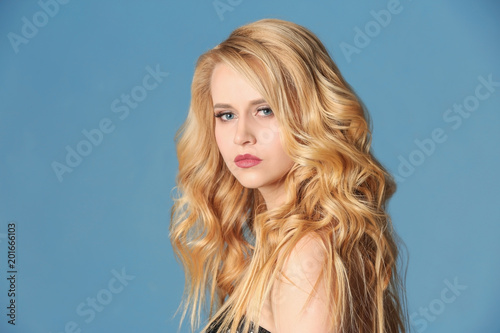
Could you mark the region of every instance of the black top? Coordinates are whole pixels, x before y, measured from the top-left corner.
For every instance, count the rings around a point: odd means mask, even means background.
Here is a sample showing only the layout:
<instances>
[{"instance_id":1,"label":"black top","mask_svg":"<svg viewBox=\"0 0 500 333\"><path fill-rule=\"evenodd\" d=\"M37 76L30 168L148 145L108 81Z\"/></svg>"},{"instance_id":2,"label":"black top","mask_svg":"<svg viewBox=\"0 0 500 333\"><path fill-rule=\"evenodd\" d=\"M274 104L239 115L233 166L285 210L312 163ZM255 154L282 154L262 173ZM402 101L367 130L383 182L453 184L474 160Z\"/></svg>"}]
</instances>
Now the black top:
<instances>
[{"instance_id":1,"label":"black top","mask_svg":"<svg viewBox=\"0 0 500 333\"><path fill-rule=\"evenodd\" d=\"M210 327L209 328L205 333L224 333L217 330L220 328L220 323L216 323ZM259 326L258 331L255 331L254 329L254 325L252 324L250 324L250 328L248 333L272 333ZM237 333L241 333L239 329L238 328ZM244 325L240 325L240 329L242 326Z\"/></svg>"}]
</instances>

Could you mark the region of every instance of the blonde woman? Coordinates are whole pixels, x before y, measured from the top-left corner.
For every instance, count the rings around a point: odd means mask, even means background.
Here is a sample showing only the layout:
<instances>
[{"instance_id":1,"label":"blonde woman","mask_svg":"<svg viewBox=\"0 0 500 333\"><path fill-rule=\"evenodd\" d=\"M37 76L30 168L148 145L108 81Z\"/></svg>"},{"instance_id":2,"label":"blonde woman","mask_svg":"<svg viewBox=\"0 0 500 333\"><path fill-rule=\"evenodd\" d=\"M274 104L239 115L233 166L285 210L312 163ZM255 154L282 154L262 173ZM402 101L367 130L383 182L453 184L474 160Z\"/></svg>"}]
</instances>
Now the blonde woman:
<instances>
[{"instance_id":1,"label":"blonde woman","mask_svg":"<svg viewBox=\"0 0 500 333\"><path fill-rule=\"evenodd\" d=\"M370 152L370 131L362 103L344 79L323 45L312 32L294 23L273 19L265 19L238 28L223 42L201 56L197 63L192 85L192 97L188 117L176 136L179 170L170 233L173 247L185 270L186 278L184 311L181 322L188 313L193 331L201 326L200 319L206 309L209 319L202 332L269 332L273 333L322 332L405 332L406 321L403 309L403 291L396 265L399 249L385 206L395 187L393 179Z\"/></svg>"}]
</instances>

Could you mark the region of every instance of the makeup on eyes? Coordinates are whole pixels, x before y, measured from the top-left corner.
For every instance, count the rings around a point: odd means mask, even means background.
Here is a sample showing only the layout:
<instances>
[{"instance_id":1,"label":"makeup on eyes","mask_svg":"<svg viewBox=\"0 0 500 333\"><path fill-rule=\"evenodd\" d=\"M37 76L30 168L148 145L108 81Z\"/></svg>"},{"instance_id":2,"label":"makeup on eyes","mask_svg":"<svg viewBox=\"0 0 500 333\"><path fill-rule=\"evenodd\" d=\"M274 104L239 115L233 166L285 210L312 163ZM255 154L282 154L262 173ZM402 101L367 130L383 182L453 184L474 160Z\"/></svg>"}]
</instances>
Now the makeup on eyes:
<instances>
[{"instance_id":1,"label":"makeup on eyes","mask_svg":"<svg viewBox=\"0 0 500 333\"><path fill-rule=\"evenodd\" d=\"M230 111L219 111L214 114L215 118L219 118L223 121L228 121L231 119L224 119L223 117L227 115L231 115L233 116L235 115L234 112ZM264 117L269 117L274 115L274 113L270 107L268 106L262 106L256 109L257 113L259 112L266 111L270 111L270 114L264 114Z\"/></svg>"}]
</instances>

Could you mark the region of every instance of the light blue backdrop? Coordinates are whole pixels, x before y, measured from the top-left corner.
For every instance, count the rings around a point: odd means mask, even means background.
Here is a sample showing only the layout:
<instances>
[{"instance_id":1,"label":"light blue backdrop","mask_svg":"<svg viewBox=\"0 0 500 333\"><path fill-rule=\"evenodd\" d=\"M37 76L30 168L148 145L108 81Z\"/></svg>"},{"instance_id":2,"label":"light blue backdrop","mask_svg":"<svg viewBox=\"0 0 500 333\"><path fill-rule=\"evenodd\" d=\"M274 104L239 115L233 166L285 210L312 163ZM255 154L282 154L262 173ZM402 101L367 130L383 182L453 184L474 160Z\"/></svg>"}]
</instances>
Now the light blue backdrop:
<instances>
[{"instance_id":1,"label":"light blue backdrop","mask_svg":"<svg viewBox=\"0 0 500 333\"><path fill-rule=\"evenodd\" d=\"M399 190L389 205L395 227L408 246L409 256L407 287L414 332L500 332L499 194L500 92L500 4L496 1L379 0L375 1L243 1L239 0L201 1L4 1L0 3L0 332L176 332L179 316L172 318L182 296L183 272L174 259L168 237L170 198L177 166L173 138L187 111L194 64L198 56L227 37L235 27L267 16L285 19L307 26L323 40L340 68L370 110L374 125L373 151L398 178ZM7 268L9 225L15 224L15 266ZM15 326L8 323L9 300L15 300ZM16 297L8 297L12 273Z\"/></svg>"}]
</instances>

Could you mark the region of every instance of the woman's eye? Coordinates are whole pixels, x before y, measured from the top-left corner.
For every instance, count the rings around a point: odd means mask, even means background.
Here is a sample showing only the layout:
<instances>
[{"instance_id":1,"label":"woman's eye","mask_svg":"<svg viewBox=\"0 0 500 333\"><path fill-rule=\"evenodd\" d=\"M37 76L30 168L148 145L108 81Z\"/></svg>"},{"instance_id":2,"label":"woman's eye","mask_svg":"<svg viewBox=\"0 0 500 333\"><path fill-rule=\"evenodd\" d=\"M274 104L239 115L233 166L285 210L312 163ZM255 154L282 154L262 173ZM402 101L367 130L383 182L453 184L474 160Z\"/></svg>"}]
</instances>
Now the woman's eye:
<instances>
[{"instance_id":1,"label":"woman's eye","mask_svg":"<svg viewBox=\"0 0 500 333\"><path fill-rule=\"evenodd\" d=\"M215 115L215 117L219 118L223 121L228 121L234 119L234 114L230 112L220 112Z\"/></svg>"},{"instance_id":2,"label":"woman's eye","mask_svg":"<svg viewBox=\"0 0 500 333\"><path fill-rule=\"evenodd\" d=\"M261 112L264 116L269 116L273 114L273 111L269 108L262 108L257 111Z\"/></svg>"}]
</instances>

